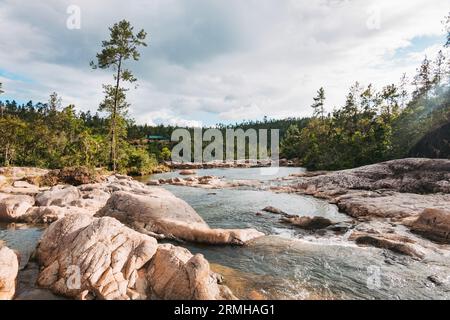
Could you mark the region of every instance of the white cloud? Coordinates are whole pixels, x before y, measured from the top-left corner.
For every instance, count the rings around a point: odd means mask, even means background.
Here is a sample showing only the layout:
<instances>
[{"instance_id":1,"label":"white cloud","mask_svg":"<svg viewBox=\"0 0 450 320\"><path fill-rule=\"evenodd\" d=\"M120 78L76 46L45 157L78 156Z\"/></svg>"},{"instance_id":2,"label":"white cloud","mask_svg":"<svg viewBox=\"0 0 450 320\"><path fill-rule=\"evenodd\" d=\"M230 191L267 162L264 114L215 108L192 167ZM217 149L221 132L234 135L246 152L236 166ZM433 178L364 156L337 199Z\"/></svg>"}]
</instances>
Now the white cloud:
<instances>
[{"instance_id":1,"label":"white cloud","mask_svg":"<svg viewBox=\"0 0 450 320\"><path fill-rule=\"evenodd\" d=\"M319 87L325 86L328 110L342 103L349 86L357 80L364 84L373 83L376 87L397 82L404 71L411 76L426 52L431 57L437 51L443 31L441 21L450 8L447 0L435 0L431 6L428 0L391 1L387 0L369 1L235 0L225 1L191 0L113 1L89 1L85 0L45 1L3 0L0 4L0 72L10 72L1 78L9 97L24 100L46 100L50 92L57 91L64 97L64 103L75 103L79 108L95 110L102 97L101 84L111 81L111 73L90 70L88 63L99 49L101 40L107 36L107 27L119 19L127 18L138 28L145 28L150 36L150 47L143 50L141 62L129 64L139 78L139 88L128 93L132 104L131 115L140 123L195 124L213 124L220 121L233 121L251 118L301 116L309 115L312 98ZM81 30L69 30L65 29L66 9L72 3L81 7ZM373 17L374 12L379 15L379 29L369 29L366 22ZM424 47L420 47L420 39L435 39ZM10 77L9 73L16 74L18 78ZM400 49L406 53L398 57Z\"/></svg>"}]
</instances>

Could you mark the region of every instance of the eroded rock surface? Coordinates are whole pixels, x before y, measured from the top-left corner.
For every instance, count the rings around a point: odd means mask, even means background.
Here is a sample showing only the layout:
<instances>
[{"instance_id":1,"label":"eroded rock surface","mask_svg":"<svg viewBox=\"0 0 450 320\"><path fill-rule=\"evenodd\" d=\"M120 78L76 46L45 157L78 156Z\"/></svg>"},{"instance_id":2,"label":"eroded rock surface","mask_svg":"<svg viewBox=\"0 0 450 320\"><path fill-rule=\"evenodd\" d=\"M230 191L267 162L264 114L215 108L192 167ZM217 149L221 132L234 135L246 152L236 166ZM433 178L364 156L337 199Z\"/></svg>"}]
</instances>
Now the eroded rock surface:
<instances>
[{"instance_id":1,"label":"eroded rock surface","mask_svg":"<svg viewBox=\"0 0 450 320\"><path fill-rule=\"evenodd\" d=\"M425 209L420 215L418 219L411 223L411 230L431 240L443 243L450 244L450 211L445 210L431 209Z\"/></svg>"},{"instance_id":2,"label":"eroded rock surface","mask_svg":"<svg viewBox=\"0 0 450 320\"><path fill-rule=\"evenodd\" d=\"M19 264L17 255L14 251L5 246L0 243L0 300L9 300L13 298L15 293L16 287L16 280L18 272Z\"/></svg>"},{"instance_id":3,"label":"eroded rock surface","mask_svg":"<svg viewBox=\"0 0 450 320\"><path fill-rule=\"evenodd\" d=\"M208 262L200 255L193 256L188 250L168 245L158 245L155 239L128 228L115 219L110 217L96 218L86 214L72 214L50 225L43 235L37 249L37 259L43 267L38 279L38 285L51 289L54 293L77 299L145 299L149 298L172 299L228 299L233 297L230 291L217 283L217 277L210 271Z\"/></svg>"},{"instance_id":4,"label":"eroded rock surface","mask_svg":"<svg viewBox=\"0 0 450 320\"><path fill-rule=\"evenodd\" d=\"M227 286L215 285L221 280L216 274L211 272L209 264L201 254L193 255L186 249L168 244L159 245L159 246L147 269L147 277L152 295L152 297L159 299L217 300L226 299L236 299Z\"/></svg>"},{"instance_id":5,"label":"eroded rock surface","mask_svg":"<svg viewBox=\"0 0 450 320\"><path fill-rule=\"evenodd\" d=\"M288 184L273 187L272 190L279 192L291 192L309 195L326 200L331 203L336 204L340 210L355 218L359 221L366 221L381 219L386 224L392 223L409 226L414 231L429 239L447 244L450 230L447 210L450 206L450 160L442 159L421 159L411 158L390 161L358 168L333 172L303 173L290 177ZM420 253L411 250L410 245L379 235L374 236L369 235L354 239L357 243L376 246L412 256L420 257Z\"/></svg>"}]
</instances>

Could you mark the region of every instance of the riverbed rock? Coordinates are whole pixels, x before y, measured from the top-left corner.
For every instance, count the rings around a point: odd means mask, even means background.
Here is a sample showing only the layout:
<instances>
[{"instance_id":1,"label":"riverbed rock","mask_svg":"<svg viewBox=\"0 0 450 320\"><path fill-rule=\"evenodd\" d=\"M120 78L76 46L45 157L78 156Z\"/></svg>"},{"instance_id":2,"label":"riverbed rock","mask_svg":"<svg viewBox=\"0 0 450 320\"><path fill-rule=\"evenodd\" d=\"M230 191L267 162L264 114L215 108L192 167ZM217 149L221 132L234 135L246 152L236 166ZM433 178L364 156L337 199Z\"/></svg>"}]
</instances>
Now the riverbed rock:
<instances>
[{"instance_id":1,"label":"riverbed rock","mask_svg":"<svg viewBox=\"0 0 450 320\"><path fill-rule=\"evenodd\" d=\"M0 300L9 300L13 298L15 293L16 287L16 280L18 272L19 264L17 255L14 251L5 246L0 243Z\"/></svg>"},{"instance_id":2,"label":"riverbed rock","mask_svg":"<svg viewBox=\"0 0 450 320\"><path fill-rule=\"evenodd\" d=\"M63 206L70 205L71 202L80 199L82 193L76 187L72 186L63 186L60 185L53 187L49 190L41 193L36 196L36 204L39 206Z\"/></svg>"},{"instance_id":3,"label":"riverbed rock","mask_svg":"<svg viewBox=\"0 0 450 320\"><path fill-rule=\"evenodd\" d=\"M50 224L71 214L82 213L93 216L96 211L92 211L82 208L71 206L64 207L56 206L34 206L29 208L26 213L16 220L23 223L38 224Z\"/></svg>"},{"instance_id":4,"label":"riverbed rock","mask_svg":"<svg viewBox=\"0 0 450 320\"><path fill-rule=\"evenodd\" d=\"M4 176L13 181L23 179L27 177L35 177L42 176L49 172L49 171L50 170L33 167L0 167L0 175Z\"/></svg>"},{"instance_id":5,"label":"riverbed rock","mask_svg":"<svg viewBox=\"0 0 450 320\"><path fill-rule=\"evenodd\" d=\"M289 217L282 217L282 221L285 222L289 223L297 227L308 230L314 230L323 229L328 227L334 224L332 221L326 218L318 216L311 217L303 216L302 217L298 216L293 216Z\"/></svg>"},{"instance_id":6,"label":"riverbed rock","mask_svg":"<svg viewBox=\"0 0 450 320\"><path fill-rule=\"evenodd\" d=\"M150 186L156 186L160 185L160 181L158 180L148 180L146 184Z\"/></svg>"},{"instance_id":7,"label":"riverbed rock","mask_svg":"<svg viewBox=\"0 0 450 320\"><path fill-rule=\"evenodd\" d=\"M0 187L1 187L7 184L8 180L4 175L0 175Z\"/></svg>"},{"instance_id":8,"label":"riverbed rock","mask_svg":"<svg viewBox=\"0 0 450 320\"><path fill-rule=\"evenodd\" d=\"M45 288L49 288L56 294L78 299L190 299L229 299L234 298L229 289L217 283L217 276L210 271L208 262L200 255L193 255L186 249L166 244L158 245L155 239L128 228L115 219L109 217L97 218L84 214L72 214L50 225L43 235L37 248L37 259L42 268L38 278L38 284Z\"/></svg>"},{"instance_id":9,"label":"riverbed rock","mask_svg":"<svg viewBox=\"0 0 450 320\"><path fill-rule=\"evenodd\" d=\"M450 160L442 159L409 158L405 159L394 160L347 170L338 171L309 178L300 182L303 187L313 184L316 188L333 189L342 188L348 190L372 190L388 189L399 192L424 194L441 192L446 193L450 193Z\"/></svg>"},{"instance_id":10,"label":"riverbed rock","mask_svg":"<svg viewBox=\"0 0 450 320\"><path fill-rule=\"evenodd\" d=\"M51 289L54 293L77 299L129 299L134 298L141 299L146 297L145 287L141 287L145 281L145 274L139 272L155 253L157 248L156 240L126 227L116 220L108 217L97 219L85 214L72 214L50 225L43 235L37 249L37 257L39 262L43 267L38 279L38 284L43 287Z\"/></svg>"},{"instance_id":11,"label":"riverbed rock","mask_svg":"<svg viewBox=\"0 0 450 320\"><path fill-rule=\"evenodd\" d=\"M411 225L411 230L427 238L437 242L443 243L450 244L450 211L446 210L432 209L430 208L423 211L417 219Z\"/></svg>"},{"instance_id":12,"label":"riverbed rock","mask_svg":"<svg viewBox=\"0 0 450 320\"><path fill-rule=\"evenodd\" d=\"M66 184L74 186L77 186L85 184L96 183L104 181L105 176L101 174L97 170L89 168L82 166L77 167L67 167L62 169L58 169L52 170L41 176L37 179L33 179L32 182L39 185L44 186L55 186L61 184Z\"/></svg>"},{"instance_id":13,"label":"riverbed rock","mask_svg":"<svg viewBox=\"0 0 450 320\"><path fill-rule=\"evenodd\" d=\"M18 188L36 188L36 185L30 184L30 183L26 181L18 180L19 181L14 181L13 186L13 187Z\"/></svg>"},{"instance_id":14,"label":"riverbed rock","mask_svg":"<svg viewBox=\"0 0 450 320\"><path fill-rule=\"evenodd\" d=\"M373 246L378 248L385 249L401 254L409 256L414 258L421 259L425 256L421 251L417 250L414 246L415 241L407 237L395 234L368 233L361 232L355 231L350 235L349 240L353 240L359 245Z\"/></svg>"},{"instance_id":15,"label":"riverbed rock","mask_svg":"<svg viewBox=\"0 0 450 320\"><path fill-rule=\"evenodd\" d=\"M176 197L171 193L163 189L154 187L148 190L147 194L138 194L127 192L114 192L103 209L99 211L97 216L111 216L141 232L147 231L151 234L189 241L213 244L243 244L247 241L256 237L262 236L263 234L254 229L211 229L197 213L184 201Z\"/></svg>"},{"instance_id":16,"label":"riverbed rock","mask_svg":"<svg viewBox=\"0 0 450 320\"><path fill-rule=\"evenodd\" d=\"M178 173L181 175L195 175L196 173L196 171L194 170L182 170Z\"/></svg>"},{"instance_id":17,"label":"riverbed rock","mask_svg":"<svg viewBox=\"0 0 450 320\"><path fill-rule=\"evenodd\" d=\"M218 279L217 275L211 272L209 264L201 254L192 255L187 249L174 246L170 244L164 244L159 246L147 269L147 277L149 284L152 298L160 299L193 300L209 300L236 299L227 287L218 284Z\"/></svg>"},{"instance_id":18,"label":"riverbed rock","mask_svg":"<svg viewBox=\"0 0 450 320\"><path fill-rule=\"evenodd\" d=\"M313 176L299 177L296 183L291 183L289 187L282 187L277 189L278 192L296 192L324 199L337 205L340 210L355 218L370 217L390 218L398 221L418 215L427 208L444 209L450 207L450 160L442 159L412 159L399 159L353 169L325 173Z\"/></svg>"},{"instance_id":19,"label":"riverbed rock","mask_svg":"<svg viewBox=\"0 0 450 320\"><path fill-rule=\"evenodd\" d=\"M25 195L20 195L0 194L0 221L5 221L9 222L11 221L15 221L25 214L26 214L27 210L32 207L35 201L33 197Z\"/></svg>"},{"instance_id":20,"label":"riverbed rock","mask_svg":"<svg viewBox=\"0 0 450 320\"><path fill-rule=\"evenodd\" d=\"M272 206L268 206L261 210L263 211L275 214L285 215L288 214L280 209L276 208Z\"/></svg>"}]
</instances>

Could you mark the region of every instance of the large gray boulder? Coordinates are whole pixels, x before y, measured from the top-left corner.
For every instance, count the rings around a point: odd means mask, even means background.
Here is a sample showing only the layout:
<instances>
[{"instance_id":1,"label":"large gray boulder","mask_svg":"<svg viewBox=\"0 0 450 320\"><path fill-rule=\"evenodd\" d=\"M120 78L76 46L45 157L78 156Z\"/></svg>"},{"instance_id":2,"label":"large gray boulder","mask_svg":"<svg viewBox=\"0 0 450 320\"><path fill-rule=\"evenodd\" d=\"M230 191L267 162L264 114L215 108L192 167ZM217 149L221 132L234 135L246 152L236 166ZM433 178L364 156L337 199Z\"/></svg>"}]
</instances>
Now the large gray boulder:
<instances>
[{"instance_id":1,"label":"large gray boulder","mask_svg":"<svg viewBox=\"0 0 450 320\"><path fill-rule=\"evenodd\" d=\"M253 229L211 229L199 215L195 211L195 210L184 201L176 197L171 193L161 188L154 187L146 189L151 190L145 194L138 194L121 191L113 193L104 208L99 211L97 216L111 216L141 232L148 232L153 235L160 235L188 241L199 242L213 244L243 244L247 241L265 234Z\"/></svg>"},{"instance_id":2,"label":"large gray boulder","mask_svg":"<svg viewBox=\"0 0 450 320\"><path fill-rule=\"evenodd\" d=\"M60 185L53 187L49 190L38 194L35 199L38 206L59 206L64 207L62 206L70 205L74 201L78 200L81 196L81 192L76 187L72 186L63 186Z\"/></svg>"}]
</instances>

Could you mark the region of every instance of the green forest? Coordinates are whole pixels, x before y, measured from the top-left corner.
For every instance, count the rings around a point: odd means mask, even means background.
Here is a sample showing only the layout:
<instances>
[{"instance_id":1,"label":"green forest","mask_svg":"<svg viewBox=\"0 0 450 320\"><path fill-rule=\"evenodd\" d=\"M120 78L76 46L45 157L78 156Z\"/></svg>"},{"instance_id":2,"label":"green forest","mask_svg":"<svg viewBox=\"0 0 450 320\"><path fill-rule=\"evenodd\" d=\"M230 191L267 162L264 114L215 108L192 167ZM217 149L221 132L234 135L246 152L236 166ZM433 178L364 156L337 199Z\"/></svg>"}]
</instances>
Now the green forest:
<instances>
[{"instance_id":1,"label":"green forest","mask_svg":"<svg viewBox=\"0 0 450 320\"><path fill-rule=\"evenodd\" d=\"M139 46L146 46L146 34L144 30L136 32L128 21L122 20L110 28L110 38L101 44L101 50L91 64L93 69L112 70L112 83L103 85L105 97L98 107L98 113L79 112L74 105L62 106L61 99L57 93L51 93L47 102L19 104L15 101L0 100L0 164L6 166L31 166L47 168L58 168L74 166L100 167L129 174L147 174L158 170L158 164L170 158L169 145L146 143L145 138L149 135L160 135L168 138L176 127L162 126L137 125L128 115L129 104L126 99L127 89L124 84L133 85L137 80L126 66L128 60L138 61L140 57ZM450 122L450 59L447 55L449 44L448 35L447 41L436 57L426 57L410 79L405 73L397 84L389 84L378 90L371 84L364 86L357 82L350 88L343 105L335 108L332 112L325 112L326 88L319 88L311 106L312 116L304 118L272 119L265 118L261 121L247 121L230 125L217 124L217 128L224 130L228 128L279 129L281 140L281 156L290 159L297 159L300 164L310 169L322 169L331 170L349 168L386 160L410 156L410 151L426 134ZM0 83L0 94L4 93Z\"/></svg>"}]
</instances>

